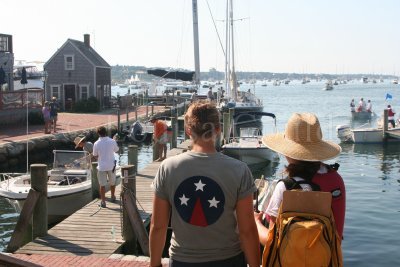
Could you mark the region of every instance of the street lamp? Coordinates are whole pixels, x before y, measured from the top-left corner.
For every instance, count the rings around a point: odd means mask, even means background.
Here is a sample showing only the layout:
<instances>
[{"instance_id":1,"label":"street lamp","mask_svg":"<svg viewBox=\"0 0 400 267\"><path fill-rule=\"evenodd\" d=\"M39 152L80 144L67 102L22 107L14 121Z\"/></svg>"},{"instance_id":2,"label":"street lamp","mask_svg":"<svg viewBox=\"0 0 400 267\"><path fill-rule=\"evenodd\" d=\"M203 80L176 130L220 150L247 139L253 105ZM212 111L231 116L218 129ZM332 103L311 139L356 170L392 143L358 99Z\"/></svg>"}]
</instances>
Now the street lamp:
<instances>
[{"instance_id":1,"label":"street lamp","mask_svg":"<svg viewBox=\"0 0 400 267\"><path fill-rule=\"evenodd\" d=\"M41 78L43 82L44 95L44 99L45 101L47 97L46 88L46 83L48 75L47 71L45 69L42 73L42 77Z\"/></svg>"}]
</instances>

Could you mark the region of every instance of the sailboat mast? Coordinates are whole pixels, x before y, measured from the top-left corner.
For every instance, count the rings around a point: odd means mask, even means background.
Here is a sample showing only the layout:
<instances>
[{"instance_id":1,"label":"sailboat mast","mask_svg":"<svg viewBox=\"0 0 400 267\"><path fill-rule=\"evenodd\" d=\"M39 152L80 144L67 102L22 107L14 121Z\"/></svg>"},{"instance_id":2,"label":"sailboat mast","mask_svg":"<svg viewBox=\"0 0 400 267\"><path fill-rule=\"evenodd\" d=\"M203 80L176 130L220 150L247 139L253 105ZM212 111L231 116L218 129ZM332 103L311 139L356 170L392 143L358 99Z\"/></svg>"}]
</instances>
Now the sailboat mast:
<instances>
[{"instance_id":1,"label":"sailboat mast","mask_svg":"<svg viewBox=\"0 0 400 267\"><path fill-rule=\"evenodd\" d=\"M199 41L198 22L198 17L197 0L192 0L193 23L193 27L194 47L194 52L195 72L195 82L198 86L200 83L200 67L199 48Z\"/></svg>"},{"instance_id":2,"label":"sailboat mast","mask_svg":"<svg viewBox=\"0 0 400 267\"><path fill-rule=\"evenodd\" d=\"M233 97L236 102L237 100L237 85L235 69L234 50L234 40L233 21L233 0L230 0L230 11L229 9L230 15L230 19L229 17L230 22L230 26L231 44L231 62L232 68L231 77L232 87Z\"/></svg>"},{"instance_id":3,"label":"sailboat mast","mask_svg":"<svg viewBox=\"0 0 400 267\"><path fill-rule=\"evenodd\" d=\"M230 67L229 63L230 59L230 46L229 48L230 41L229 43L230 38L229 29L230 29L229 24L229 0L226 0L226 37L225 42L226 40L225 48L226 46L225 61L225 89L228 97L231 97L232 95L230 84Z\"/></svg>"}]
</instances>

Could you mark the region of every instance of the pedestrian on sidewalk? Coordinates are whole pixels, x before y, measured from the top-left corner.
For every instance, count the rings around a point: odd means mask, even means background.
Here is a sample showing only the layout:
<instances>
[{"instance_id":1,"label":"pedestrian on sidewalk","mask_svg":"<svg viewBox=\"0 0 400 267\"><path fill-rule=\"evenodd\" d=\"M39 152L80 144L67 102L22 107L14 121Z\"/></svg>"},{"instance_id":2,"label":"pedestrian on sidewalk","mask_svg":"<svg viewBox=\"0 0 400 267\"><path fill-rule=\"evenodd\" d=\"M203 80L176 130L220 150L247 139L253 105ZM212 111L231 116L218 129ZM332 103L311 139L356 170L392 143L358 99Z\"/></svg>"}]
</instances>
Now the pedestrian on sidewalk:
<instances>
[{"instance_id":1,"label":"pedestrian on sidewalk","mask_svg":"<svg viewBox=\"0 0 400 267\"><path fill-rule=\"evenodd\" d=\"M119 148L115 140L107 136L107 131L104 126L100 126L97 131L99 138L94 144L93 149L93 156L97 158L98 164L97 168L98 170L98 179L100 188L100 192L101 202L100 206L104 208L106 207L105 196L105 187L108 181L110 185L111 197L111 202L115 202L116 199L115 194L116 177L115 172L116 160L113 154L119 150Z\"/></svg>"},{"instance_id":2,"label":"pedestrian on sidewalk","mask_svg":"<svg viewBox=\"0 0 400 267\"><path fill-rule=\"evenodd\" d=\"M165 243L168 224L171 216L172 236L169 249L170 267L183 266L194 266L251 267L260 266L260 250L256 225L253 216L253 194L256 190L251 172L246 164L216 151L214 142L221 132L219 112L214 104L208 101L197 101L190 106L185 116L186 132L192 140L192 150L166 159L161 164L153 183L155 193L153 200L153 214L151 219L150 238L150 266L161 266L161 258Z\"/></svg>"},{"instance_id":3,"label":"pedestrian on sidewalk","mask_svg":"<svg viewBox=\"0 0 400 267\"><path fill-rule=\"evenodd\" d=\"M44 133L46 134L50 134L51 133L50 116L50 112L49 103L50 102L46 101L42 109L42 113L45 125Z\"/></svg>"},{"instance_id":4,"label":"pedestrian on sidewalk","mask_svg":"<svg viewBox=\"0 0 400 267\"><path fill-rule=\"evenodd\" d=\"M56 127L57 120L58 114L59 109L60 109L59 105L57 101L57 98L53 96L52 98L52 102L49 104L50 110L50 120L53 124L53 130L55 134L57 132Z\"/></svg>"}]
</instances>

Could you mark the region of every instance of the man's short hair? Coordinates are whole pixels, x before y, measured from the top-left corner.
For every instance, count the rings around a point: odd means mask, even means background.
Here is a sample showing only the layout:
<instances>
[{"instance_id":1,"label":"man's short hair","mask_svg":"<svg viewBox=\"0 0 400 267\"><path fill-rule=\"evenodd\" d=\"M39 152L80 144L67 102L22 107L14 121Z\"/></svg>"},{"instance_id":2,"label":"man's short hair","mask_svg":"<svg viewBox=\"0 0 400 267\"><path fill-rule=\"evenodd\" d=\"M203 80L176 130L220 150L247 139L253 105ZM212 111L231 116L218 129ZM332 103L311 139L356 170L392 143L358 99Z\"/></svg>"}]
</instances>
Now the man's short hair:
<instances>
[{"instance_id":1,"label":"man's short hair","mask_svg":"<svg viewBox=\"0 0 400 267\"><path fill-rule=\"evenodd\" d=\"M107 132L106 128L103 126L101 126L97 128L97 133L100 135L98 136L105 137L107 133Z\"/></svg>"}]
</instances>

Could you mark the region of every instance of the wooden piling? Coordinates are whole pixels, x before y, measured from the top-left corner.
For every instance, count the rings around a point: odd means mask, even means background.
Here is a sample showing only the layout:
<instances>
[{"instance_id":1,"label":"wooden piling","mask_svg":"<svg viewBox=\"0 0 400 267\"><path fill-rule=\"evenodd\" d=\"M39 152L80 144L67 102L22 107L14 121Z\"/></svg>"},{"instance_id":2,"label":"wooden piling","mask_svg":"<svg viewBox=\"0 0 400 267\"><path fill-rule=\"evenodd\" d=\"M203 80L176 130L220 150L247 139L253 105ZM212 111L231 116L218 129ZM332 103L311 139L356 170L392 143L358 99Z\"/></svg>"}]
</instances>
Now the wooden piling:
<instances>
[{"instance_id":1,"label":"wooden piling","mask_svg":"<svg viewBox=\"0 0 400 267\"><path fill-rule=\"evenodd\" d=\"M149 107L150 106L146 105L146 118L150 117L149 116Z\"/></svg>"},{"instance_id":2,"label":"wooden piling","mask_svg":"<svg viewBox=\"0 0 400 267\"><path fill-rule=\"evenodd\" d=\"M228 113L223 113L223 143L225 144L229 142L230 130L230 114Z\"/></svg>"},{"instance_id":3,"label":"wooden piling","mask_svg":"<svg viewBox=\"0 0 400 267\"><path fill-rule=\"evenodd\" d=\"M129 145L128 148L128 165L132 165L135 166L135 172L137 172L138 160L138 146L136 145Z\"/></svg>"},{"instance_id":4,"label":"wooden piling","mask_svg":"<svg viewBox=\"0 0 400 267\"><path fill-rule=\"evenodd\" d=\"M92 182L91 181L92 193L92 199L95 199L100 197L99 188L99 186L97 174L98 173L97 170L98 163L96 162L92 162L91 174L91 178Z\"/></svg>"},{"instance_id":5,"label":"wooden piling","mask_svg":"<svg viewBox=\"0 0 400 267\"><path fill-rule=\"evenodd\" d=\"M131 194L136 195L136 174L134 165L127 165L121 167L122 180L121 185L121 194L123 201L123 224L122 235L125 241L124 250L125 254L133 254L136 250L136 244L137 238L134 232L134 230L130 222L128 211L126 207L126 204L129 199L128 196Z\"/></svg>"},{"instance_id":6,"label":"wooden piling","mask_svg":"<svg viewBox=\"0 0 400 267\"><path fill-rule=\"evenodd\" d=\"M135 121L139 120L138 119L138 111L136 106L135 111Z\"/></svg>"},{"instance_id":7,"label":"wooden piling","mask_svg":"<svg viewBox=\"0 0 400 267\"><path fill-rule=\"evenodd\" d=\"M383 140L385 141L387 140L387 136L386 133L388 130L388 109L384 109L383 118Z\"/></svg>"},{"instance_id":8,"label":"wooden piling","mask_svg":"<svg viewBox=\"0 0 400 267\"><path fill-rule=\"evenodd\" d=\"M47 196L47 183L48 179L47 170L47 165L43 164L32 164L30 168L31 176L31 188L36 191L40 193L39 199L38 199L33 211L32 220L32 238L41 237L47 235L48 227L48 219Z\"/></svg>"},{"instance_id":9,"label":"wooden piling","mask_svg":"<svg viewBox=\"0 0 400 267\"><path fill-rule=\"evenodd\" d=\"M175 148L177 147L177 143L178 127L178 122L177 117L173 116L174 117L171 117L172 136L171 141L171 149Z\"/></svg>"},{"instance_id":10,"label":"wooden piling","mask_svg":"<svg viewBox=\"0 0 400 267\"><path fill-rule=\"evenodd\" d=\"M151 116L154 116L154 105L152 105L151 108Z\"/></svg>"},{"instance_id":11,"label":"wooden piling","mask_svg":"<svg viewBox=\"0 0 400 267\"><path fill-rule=\"evenodd\" d=\"M129 125L129 109L127 105L126 110L126 124Z\"/></svg>"},{"instance_id":12,"label":"wooden piling","mask_svg":"<svg viewBox=\"0 0 400 267\"><path fill-rule=\"evenodd\" d=\"M120 126L120 111L121 110L117 109L117 132L119 133L121 129Z\"/></svg>"}]
</instances>

